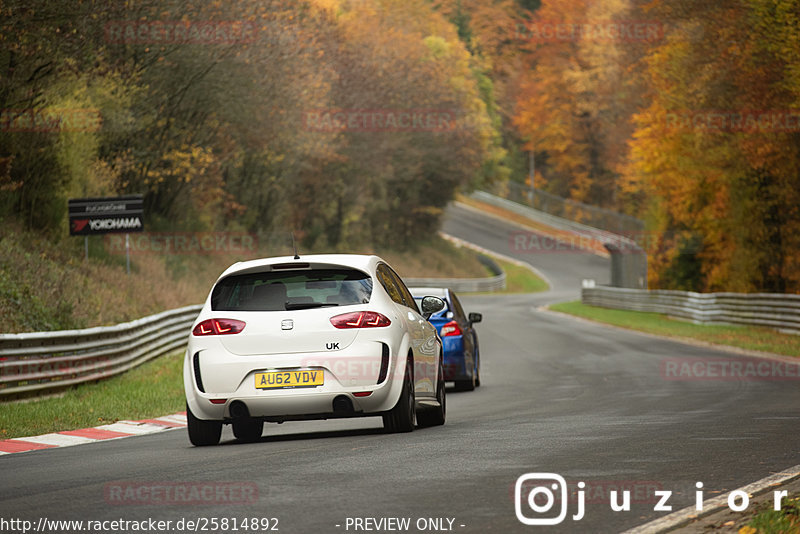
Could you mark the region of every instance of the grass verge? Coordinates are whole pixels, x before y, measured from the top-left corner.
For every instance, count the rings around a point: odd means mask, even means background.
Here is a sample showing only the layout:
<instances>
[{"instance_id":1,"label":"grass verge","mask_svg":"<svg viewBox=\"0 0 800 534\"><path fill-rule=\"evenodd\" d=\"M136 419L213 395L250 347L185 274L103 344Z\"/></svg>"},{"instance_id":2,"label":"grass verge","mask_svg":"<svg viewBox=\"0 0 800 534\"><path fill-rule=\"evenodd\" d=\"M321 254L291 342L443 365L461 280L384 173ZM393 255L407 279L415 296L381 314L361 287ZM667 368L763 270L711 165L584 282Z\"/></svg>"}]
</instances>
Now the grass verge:
<instances>
[{"instance_id":1,"label":"grass verge","mask_svg":"<svg viewBox=\"0 0 800 534\"><path fill-rule=\"evenodd\" d=\"M739 529L739 534L783 534L800 533L800 497L790 498L787 497L782 500L781 506L781 510L777 511L768 506L763 506L763 509L757 513L747 525Z\"/></svg>"},{"instance_id":2,"label":"grass verge","mask_svg":"<svg viewBox=\"0 0 800 534\"><path fill-rule=\"evenodd\" d=\"M494 259L506 274L506 289L496 293L531 293L545 291L549 289L549 285L543 279L538 276L530 269L495 257Z\"/></svg>"},{"instance_id":3,"label":"grass verge","mask_svg":"<svg viewBox=\"0 0 800 534\"><path fill-rule=\"evenodd\" d=\"M578 301L549 305L552 310L600 322L634 330L670 337L688 339L736 347L744 349L767 352L789 356L800 356L800 336L780 333L772 329L748 326L710 325L699 325L669 317L662 314L612 309L585 305Z\"/></svg>"},{"instance_id":4,"label":"grass verge","mask_svg":"<svg viewBox=\"0 0 800 534\"><path fill-rule=\"evenodd\" d=\"M38 435L52 432L98 426L115 422L119 420L137 420L161 416L185 410L185 402L182 375L183 352L176 352L148 362L121 375L94 383L77 386L56 397L4 403L0 412L0 439Z\"/></svg>"}]
</instances>

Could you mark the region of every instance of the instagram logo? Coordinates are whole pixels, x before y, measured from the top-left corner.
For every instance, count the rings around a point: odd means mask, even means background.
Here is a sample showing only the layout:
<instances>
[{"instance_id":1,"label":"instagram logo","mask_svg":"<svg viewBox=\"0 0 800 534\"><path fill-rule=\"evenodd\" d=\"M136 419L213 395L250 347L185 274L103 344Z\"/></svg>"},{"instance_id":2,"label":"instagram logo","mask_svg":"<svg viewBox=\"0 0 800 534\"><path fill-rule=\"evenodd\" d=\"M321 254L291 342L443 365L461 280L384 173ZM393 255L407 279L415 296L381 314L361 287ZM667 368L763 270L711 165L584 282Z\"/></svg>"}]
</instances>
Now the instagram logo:
<instances>
[{"instance_id":1,"label":"instagram logo","mask_svg":"<svg viewBox=\"0 0 800 534\"><path fill-rule=\"evenodd\" d=\"M514 497L516 516L521 523L528 525L555 525L561 523L565 518L567 513L568 497L567 483L562 476L552 473L529 473L519 476L515 485ZM573 519L578 520L583 517L583 501L579 499L579 512ZM557 500L559 504L558 515L552 513ZM584 482L579 482L578 487L582 488ZM534 514L527 515L531 510ZM526 507L524 512L522 506Z\"/></svg>"},{"instance_id":2,"label":"instagram logo","mask_svg":"<svg viewBox=\"0 0 800 534\"><path fill-rule=\"evenodd\" d=\"M570 486L562 476L552 473L527 473L517 478L514 488L515 511L518 520L525 525L556 525L562 523L567 516L568 498L576 487L577 513L571 516L573 521L579 521L585 517L586 493L590 494L589 503L607 502L613 512L631 512L631 502L654 503L653 512L673 512L673 506L669 503L674 491L660 489L662 484L654 481L595 481L588 487L582 480ZM728 508L735 513L748 509L750 495L743 488L729 493L727 499ZM704 484L698 480L695 485L695 510L702 513L704 505L703 490ZM773 510L781 511L782 499L788 496L788 490L775 490L773 494Z\"/></svg>"}]
</instances>

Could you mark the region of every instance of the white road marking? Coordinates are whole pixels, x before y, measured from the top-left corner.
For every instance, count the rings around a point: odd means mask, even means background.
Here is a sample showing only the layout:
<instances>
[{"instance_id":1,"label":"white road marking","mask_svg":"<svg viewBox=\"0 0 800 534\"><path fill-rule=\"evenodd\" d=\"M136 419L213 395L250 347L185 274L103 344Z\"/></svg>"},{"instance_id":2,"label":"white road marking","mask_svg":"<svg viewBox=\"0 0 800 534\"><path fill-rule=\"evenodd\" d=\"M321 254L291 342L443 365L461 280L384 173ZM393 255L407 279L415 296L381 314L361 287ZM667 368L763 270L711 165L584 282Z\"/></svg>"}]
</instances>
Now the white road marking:
<instances>
[{"instance_id":1,"label":"white road marking","mask_svg":"<svg viewBox=\"0 0 800 534\"><path fill-rule=\"evenodd\" d=\"M46 434L32 437L16 438L23 441L28 442L47 445L51 445L59 447L78 445L98 441L90 438L54 433Z\"/></svg>"},{"instance_id":2,"label":"white road marking","mask_svg":"<svg viewBox=\"0 0 800 534\"><path fill-rule=\"evenodd\" d=\"M655 534L672 530L689 522L694 519L705 517L727 508L728 504L727 499L730 492L704 501L701 512L696 511L695 506L690 506L624 532L621 534ZM742 491L751 496L763 493L773 486L779 485L800 477L800 466L799 464L733 491Z\"/></svg>"}]
</instances>

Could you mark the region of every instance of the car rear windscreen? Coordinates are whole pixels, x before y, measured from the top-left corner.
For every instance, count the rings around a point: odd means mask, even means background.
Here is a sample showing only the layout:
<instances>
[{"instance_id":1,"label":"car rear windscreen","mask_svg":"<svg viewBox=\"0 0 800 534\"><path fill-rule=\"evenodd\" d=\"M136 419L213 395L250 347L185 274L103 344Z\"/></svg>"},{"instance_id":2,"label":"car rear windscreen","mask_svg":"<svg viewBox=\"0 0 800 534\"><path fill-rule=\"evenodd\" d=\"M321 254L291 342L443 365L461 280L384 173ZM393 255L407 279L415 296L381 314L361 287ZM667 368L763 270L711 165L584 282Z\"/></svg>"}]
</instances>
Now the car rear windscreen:
<instances>
[{"instance_id":1,"label":"car rear windscreen","mask_svg":"<svg viewBox=\"0 0 800 534\"><path fill-rule=\"evenodd\" d=\"M218 282L212 291L211 300L212 311L281 311L362 304L369 303L373 285L371 277L367 274L353 269L314 269L310 270L294 270L241 274L228 276Z\"/></svg>"}]
</instances>

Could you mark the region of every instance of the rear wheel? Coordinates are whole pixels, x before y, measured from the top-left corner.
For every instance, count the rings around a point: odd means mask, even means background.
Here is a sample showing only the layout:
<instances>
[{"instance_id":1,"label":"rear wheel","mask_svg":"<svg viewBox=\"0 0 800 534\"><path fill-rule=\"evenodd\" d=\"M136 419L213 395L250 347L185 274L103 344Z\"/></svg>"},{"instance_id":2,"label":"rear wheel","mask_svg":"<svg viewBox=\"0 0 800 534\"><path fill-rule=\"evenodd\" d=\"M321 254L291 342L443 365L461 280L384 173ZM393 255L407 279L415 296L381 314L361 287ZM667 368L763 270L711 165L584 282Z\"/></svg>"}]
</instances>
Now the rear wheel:
<instances>
[{"instance_id":1,"label":"rear wheel","mask_svg":"<svg viewBox=\"0 0 800 534\"><path fill-rule=\"evenodd\" d=\"M476 347L475 362L475 386L476 388L481 385L480 374L480 360L479 351Z\"/></svg>"},{"instance_id":2,"label":"rear wheel","mask_svg":"<svg viewBox=\"0 0 800 534\"><path fill-rule=\"evenodd\" d=\"M476 376L475 369L473 369L470 378L463 380L455 380L455 389L458 391L473 391L476 386Z\"/></svg>"},{"instance_id":3,"label":"rear wheel","mask_svg":"<svg viewBox=\"0 0 800 534\"><path fill-rule=\"evenodd\" d=\"M234 421L232 424L234 436L240 441L248 443L255 442L261 438L263 431L263 420L246 419Z\"/></svg>"},{"instance_id":4,"label":"rear wheel","mask_svg":"<svg viewBox=\"0 0 800 534\"><path fill-rule=\"evenodd\" d=\"M186 408L187 414L187 426L190 442L195 446L201 446L218 445L221 436L222 421L210 421L197 419L191 411L187 404Z\"/></svg>"},{"instance_id":5,"label":"rear wheel","mask_svg":"<svg viewBox=\"0 0 800 534\"><path fill-rule=\"evenodd\" d=\"M416 417L415 404L415 398L412 361L408 358L400 397L394 408L383 415L383 422L385 430L392 433L407 432L413 431Z\"/></svg>"},{"instance_id":6,"label":"rear wheel","mask_svg":"<svg viewBox=\"0 0 800 534\"><path fill-rule=\"evenodd\" d=\"M442 364L440 360L439 371L439 377L437 383L437 392L436 396L439 406L435 408L431 408L421 411L417 415L417 421L420 427L438 426L445 424L446 414L446 397L444 376Z\"/></svg>"}]
</instances>

